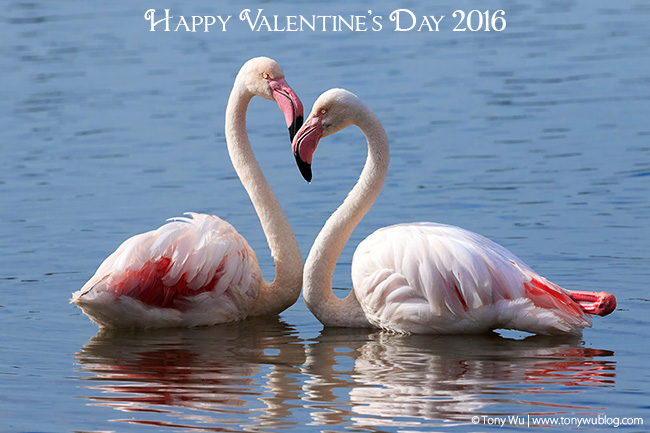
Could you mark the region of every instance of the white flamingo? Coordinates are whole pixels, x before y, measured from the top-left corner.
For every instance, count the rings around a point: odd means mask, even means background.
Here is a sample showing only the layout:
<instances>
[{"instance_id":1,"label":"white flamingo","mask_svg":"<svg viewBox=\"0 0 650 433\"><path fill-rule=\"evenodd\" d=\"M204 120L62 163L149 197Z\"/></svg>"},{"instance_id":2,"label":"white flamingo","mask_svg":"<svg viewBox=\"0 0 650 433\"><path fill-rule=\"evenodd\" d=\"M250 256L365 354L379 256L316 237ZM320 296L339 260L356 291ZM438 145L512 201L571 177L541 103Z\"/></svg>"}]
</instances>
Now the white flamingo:
<instances>
[{"instance_id":1,"label":"white flamingo","mask_svg":"<svg viewBox=\"0 0 650 433\"><path fill-rule=\"evenodd\" d=\"M481 236L457 227L431 223L401 224L379 229L359 244L353 257L351 274L354 290L345 298L340 300L332 291L331 282L337 259L355 227L369 210L379 194L386 175L389 159L388 140L381 123L371 110L355 95L342 89L332 89L321 95L314 104L311 114L293 140L293 151L303 176L310 182L312 156L321 138L335 133L350 125L357 125L367 137L368 156L360 178L340 207L331 215L318 235L305 263L303 278L303 297L309 309L325 326L360 327L374 327L400 333L473 333L502 328L516 329L541 334L579 334L582 328L590 326L589 314L607 315L616 308L615 296L606 293L568 291L539 276L509 251Z\"/></svg>"},{"instance_id":2,"label":"white flamingo","mask_svg":"<svg viewBox=\"0 0 650 433\"><path fill-rule=\"evenodd\" d=\"M303 122L303 107L297 96L285 81L282 69L273 59L262 57L249 60L243 65L236 78L228 102L225 118L226 141L232 163L258 214L275 263L276 277L271 283L264 281L254 251L232 225L216 216L192 213L187 217L175 218L156 230L137 235L127 240L101 264L92 278L78 291L73 293L71 301L79 306L95 323L104 328L140 328L189 327L229 322L252 316L278 314L296 301L300 293L302 277L302 257L292 229L275 195L263 175L251 149L246 130L246 113L249 102L256 95L268 100L275 100L285 115L291 138Z\"/></svg>"}]
</instances>

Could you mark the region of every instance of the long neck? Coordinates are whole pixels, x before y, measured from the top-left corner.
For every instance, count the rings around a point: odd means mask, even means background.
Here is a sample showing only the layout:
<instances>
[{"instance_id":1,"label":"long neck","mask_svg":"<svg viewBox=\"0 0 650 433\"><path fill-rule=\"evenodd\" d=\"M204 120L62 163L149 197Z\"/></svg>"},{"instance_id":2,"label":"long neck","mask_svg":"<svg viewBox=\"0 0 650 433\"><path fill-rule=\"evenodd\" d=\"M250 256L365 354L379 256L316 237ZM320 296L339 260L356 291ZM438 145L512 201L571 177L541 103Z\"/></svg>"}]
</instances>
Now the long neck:
<instances>
[{"instance_id":1,"label":"long neck","mask_svg":"<svg viewBox=\"0 0 650 433\"><path fill-rule=\"evenodd\" d=\"M272 283L260 280L260 292L249 316L273 314L277 314L294 304L299 295L302 283L302 258L296 238L283 210L274 193L261 171L252 151L246 130L246 112L253 95L246 90L237 78L229 99L225 119L225 131L229 154L236 172L248 194L259 218L274 261L276 274Z\"/></svg>"},{"instance_id":2,"label":"long neck","mask_svg":"<svg viewBox=\"0 0 650 433\"><path fill-rule=\"evenodd\" d=\"M344 300L339 298L332 292L332 279L337 260L354 229L372 206L379 194L387 173L389 158L388 142L384 129L375 115L365 107L358 117L357 124L365 134L368 145L368 154L366 162L358 181L342 204L329 218L315 240L305 264L303 287L303 297L307 306L325 326L366 327L370 325L358 302L353 289Z\"/></svg>"}]
</instances>

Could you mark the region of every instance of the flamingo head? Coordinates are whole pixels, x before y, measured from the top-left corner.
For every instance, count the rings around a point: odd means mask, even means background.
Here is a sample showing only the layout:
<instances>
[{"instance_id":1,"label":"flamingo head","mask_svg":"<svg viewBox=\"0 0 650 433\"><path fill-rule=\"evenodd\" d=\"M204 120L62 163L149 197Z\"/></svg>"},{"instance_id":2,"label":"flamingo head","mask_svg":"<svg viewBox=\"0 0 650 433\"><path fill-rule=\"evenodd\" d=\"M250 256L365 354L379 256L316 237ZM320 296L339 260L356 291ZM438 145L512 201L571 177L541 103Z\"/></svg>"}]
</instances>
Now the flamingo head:
<instances>
[{"instance_id":1,"label":"flamingo head","mask_svg":"<svg viewBox=\"0 0 650 433\"><path fill-rule=\"evenodd\" d=\"M315 102L309 116L292 141L292 148L299 170L306 181L310 182L312 177L311 166L313 155L321 138L326 137L356 123L357 115L360 111L367 108L357 96L345 89L330 89L322 94Z\"/></svg>"},{"instance_id":2,"label":"flamingo head","mask_svg":"<svg viewBox=\"0 0 650 433\"><path fill-rule=\"evenodd\" d=\"M304 110L301 101L293 90L285 80L283 71L277 62L267 57L258 57L250 60L245 63L240 72L238 79L245 80L246 88L251 94L256 95L268 100L275 100L284 114L291 141L303 123Z\"/></svg>"}]
</instances>

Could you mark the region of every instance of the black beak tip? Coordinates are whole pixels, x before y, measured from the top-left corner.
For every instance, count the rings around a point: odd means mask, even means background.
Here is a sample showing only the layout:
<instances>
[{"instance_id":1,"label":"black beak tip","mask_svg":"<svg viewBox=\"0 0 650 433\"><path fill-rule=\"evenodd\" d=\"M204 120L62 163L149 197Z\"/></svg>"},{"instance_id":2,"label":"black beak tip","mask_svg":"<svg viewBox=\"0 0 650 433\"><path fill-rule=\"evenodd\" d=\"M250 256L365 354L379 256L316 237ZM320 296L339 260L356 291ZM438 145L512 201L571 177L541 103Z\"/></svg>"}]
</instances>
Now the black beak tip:
<instances>
[{"instance_id":1,"label":"black beak tip","mask_svg":"<svg viewBox=\"0 0 650 433\"><path fill-rule=\"evenodd\" d=\"M289 130L290 140L292 141L296 134L302 126L303 124L303 116L297 116L289 127L288 130Z\"/></svg>"},{"instance_id":2,"label":"black beak tip","mask_svg":"<svg viewBox=\"0 0 650 433\"><path fill-rule=\"evenodd\" d=\"M312 177L311 164L304 162L299 156L296 151L294 155L299 169L301 174L303 177L307 182L311 182Z\"/></svg>"}]
</instances>

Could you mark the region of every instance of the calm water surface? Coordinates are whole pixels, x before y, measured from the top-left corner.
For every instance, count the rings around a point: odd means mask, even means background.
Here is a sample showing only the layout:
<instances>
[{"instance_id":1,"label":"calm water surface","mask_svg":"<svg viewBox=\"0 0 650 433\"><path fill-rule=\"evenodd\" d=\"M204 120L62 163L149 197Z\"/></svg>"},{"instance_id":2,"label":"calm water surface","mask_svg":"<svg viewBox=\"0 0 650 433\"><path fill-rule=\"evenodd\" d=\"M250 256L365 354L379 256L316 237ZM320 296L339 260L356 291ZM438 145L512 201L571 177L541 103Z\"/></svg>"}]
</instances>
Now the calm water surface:
<instances>
[{"instance_id":1,"label":"calm water surface","mask_svg":"<svg viewBox=\"0 0 650 433\"><path fill-rule=\"evenodd\" d=\"M498 419L510 423L510 431L528 431L566 420L562 430L602 430L631 417L645 424L618 428L644 432L650 422L649 328L647 283L650 278L650 7L643 1L475 2L373 1L372 14L384 16L382 32L252 32L237 18L243 7L279 15L367 15L367 6L353 2L173 2L133 1L93 2L8 0L3 8L0 48L0 291L0 432L358 431L362 432L499 431ZM333 285L348 288L351 256L357 243L378 227L406 221L437 221L465 227L503 244L542 274L565 287L607 290L617 294L619 309L574 339L530 337L512 331L472 337L393 336L366 330L323 329L300 302L278 317L202 329L131 333L103 333L67 301L122 240L188 211L215 213L233 223L255 249L268 279L274 268L254 211L232 168L225 149L223 127L225 104L234 76L245 60L259 54L276 58L307 108L324 89L343 86L362 97L382 119L391 141L391 168L379 201L357 229L339 261ZM294 165L281 112L266 101L253 100L249 112L249 135L261 164L292 222L304 257L321 226L355 182L366 155L361 132L350 129L323 142L315 158L313 183L305 184ZM169 7L174 15L232 15L228 32L149 32L144 10ZM452 12L458 9L506 10L507 29L501 32L453 32ZM387 15L400 6L421 15L445 15L438 33L394 32ZM601 426L577 426L579 420L601 421Z\"/></svg>"}]
</instances>

